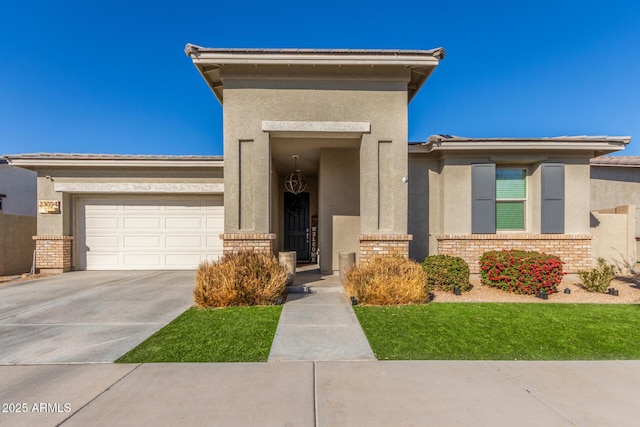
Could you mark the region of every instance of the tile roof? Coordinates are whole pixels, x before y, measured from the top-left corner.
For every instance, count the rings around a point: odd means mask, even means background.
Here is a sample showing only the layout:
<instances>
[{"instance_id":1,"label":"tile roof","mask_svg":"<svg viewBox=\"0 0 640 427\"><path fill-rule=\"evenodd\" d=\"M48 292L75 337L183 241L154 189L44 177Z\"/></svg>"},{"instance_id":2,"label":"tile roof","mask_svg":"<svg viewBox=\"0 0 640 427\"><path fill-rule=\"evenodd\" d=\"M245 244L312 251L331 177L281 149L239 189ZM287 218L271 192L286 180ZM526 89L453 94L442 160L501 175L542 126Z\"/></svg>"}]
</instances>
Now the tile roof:
<instances>
[{"instance_id":1,"label":"tile roof","mask_svg":"<svg viewBox=\"0 0 640 427\"><path fill-rule=\"evenodd\" d=\"M4 157L9 160L99 160L134 160L153 161L157 160L178 161L191 161L195 160L204 161L222 161L224 156L210 156L182 155L178 156L174 155L141 155L119 154L101 154L79 153L27 153L23 154L5 154Z\"/></svg>"},{"instance_id":2,"label":"tile roof","mask_svg":"<svg viewBox=\"0 0 640 427\"><path fill-rule=\"evenodd\" d=\"M549 142L558 141L575 142L604 141L618 141L627 143L631 140L629 136L585 135L562 136L550 137L515 138L506 138L502 137L496 138L488 138L484 137L478 138L465 137L452 135L438 134L430 136L426 142L440 142L445 141L468 142L498 141L532 141Z\"/></svg>"},{"instance_id":3,"label":"tile roof","mask_svg":"<svg viewBox=\"0 0 640 427\"><path fill-rule=\"evenodd\" d=\"M602 156L594 158L590 161L591 166L604 166L627 167L631 167L640 168L640 156Z\"/></svg>"}]
</instances>

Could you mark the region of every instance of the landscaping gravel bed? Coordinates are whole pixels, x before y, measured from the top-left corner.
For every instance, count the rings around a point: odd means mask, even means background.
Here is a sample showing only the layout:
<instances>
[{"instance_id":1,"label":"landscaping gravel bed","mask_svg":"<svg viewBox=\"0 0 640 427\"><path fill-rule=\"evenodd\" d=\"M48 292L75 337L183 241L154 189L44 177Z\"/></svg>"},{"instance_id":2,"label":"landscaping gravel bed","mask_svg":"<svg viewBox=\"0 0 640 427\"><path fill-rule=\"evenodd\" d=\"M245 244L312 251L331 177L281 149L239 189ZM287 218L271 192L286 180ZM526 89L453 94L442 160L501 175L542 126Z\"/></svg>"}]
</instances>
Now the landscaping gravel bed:
<instances>
[{"instance_id":1,"label":"landscaping gravel bed","mask_svg":"<svg viewBox=\"0 0 640 427\"><path fill-rule=\"evenodd\" d=\"M464 292L459 297L450 292L445 292L436 290L431 292L433 302L519 302L542 303L607 303L630 304L640 304L640 273L632 276L620 277L612 282L611 286L619 291L619 296L589 292L582 288L578 279L570 278L565 278L558 288L559 292L549 295L548 299L544 300L531 295L521 295L505 292L499 289L481 285L479 278L471 280L472 288L469 292ZM571 294L564 294L564 288L570 288Z\"/></svg>"}]
</instances>

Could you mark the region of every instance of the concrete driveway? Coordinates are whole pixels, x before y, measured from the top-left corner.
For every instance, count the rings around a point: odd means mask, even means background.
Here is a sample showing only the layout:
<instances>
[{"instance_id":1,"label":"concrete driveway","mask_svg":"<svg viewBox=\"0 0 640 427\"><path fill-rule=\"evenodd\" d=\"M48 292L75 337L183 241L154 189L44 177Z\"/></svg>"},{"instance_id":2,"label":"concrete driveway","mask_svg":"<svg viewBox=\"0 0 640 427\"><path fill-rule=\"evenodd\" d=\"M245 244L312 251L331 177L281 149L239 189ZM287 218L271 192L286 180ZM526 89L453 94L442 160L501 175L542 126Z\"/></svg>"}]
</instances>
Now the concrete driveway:
<instances>
[{"instance_id":1,"label":"concrete driveway","mask_svg":"<svg viewBox=\"0 0 640 427\"><path fill-rule=\"evenodd\" d=\"M168 323L193 304L192 292L195 282L195 271L167 271L105 272L87 271L67 273L58 276L0 286L0 364L81 363L112 362Z\"/></svg>"}]
</instances>

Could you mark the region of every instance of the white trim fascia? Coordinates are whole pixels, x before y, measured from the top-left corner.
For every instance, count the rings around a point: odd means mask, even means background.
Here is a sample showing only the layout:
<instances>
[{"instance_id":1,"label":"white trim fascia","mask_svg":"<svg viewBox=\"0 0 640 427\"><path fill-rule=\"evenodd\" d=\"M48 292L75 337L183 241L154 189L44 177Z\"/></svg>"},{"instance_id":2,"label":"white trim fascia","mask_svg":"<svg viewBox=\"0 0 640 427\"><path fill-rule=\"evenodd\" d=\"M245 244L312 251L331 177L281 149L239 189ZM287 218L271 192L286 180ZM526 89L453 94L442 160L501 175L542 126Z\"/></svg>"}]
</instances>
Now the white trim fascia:
<instances>
[{"instance_id":1,"label":"white trim fascia","mask_svg":"<svg viewBox=\"0 0 640 427\"><path fill-rule=\"evenodd\" d=\"M128 160L120 159L116 160L82 159L55 159L11 159L9 164L22 167L32 167L36 168L42 166L67 167L116 167L120 168L129 167L169 168L220 168L224 167L224 161L182 160Z\"/></svg>"},{"instance_id":2,"label":"white trim fascia","mask_svg":"<svg viewBox=\"0 0 640 427\"><path fill-rule=\"evenodd\" d=\"M623 141L613 141L609 142L601 141L594 142L588 141L575 142L565 141L533 141L488 141L484 142L454 141L430 142L423 144L424 150L415 150L415 152L456 151L472 151L479 152L483 151L512 150L537 151L615 151L624 149L626 145Z\"/></svg>"},{"instance_id":3,"label":"white trim fascia","mask_svg":"<svg viewBox=\"0 0 640 427\"><path fill-rule=\"evenodd\" d=\"M55 192L76 193L160 193L169 193L173 194L178 193L201 194L220 194L224 192L224 183L71 183L55 182L54 187Z\"/></svg>"},{"instance_id":4,"label":"white trim fascia","mask_svg":"<svg viewBox=\"0 0 640 427\"><path fill-rule=\"evenodd\" d=\"M283 65L358 65L373 66L378 65L383 66L434 67L439 64L439 60L433 56L416 57L416 55L353 55L307 54L265 53L210 53L202 51L190 54L194 64L203 65L211 64L220 65L242 64Z\"/></svg>"}]
</instances>

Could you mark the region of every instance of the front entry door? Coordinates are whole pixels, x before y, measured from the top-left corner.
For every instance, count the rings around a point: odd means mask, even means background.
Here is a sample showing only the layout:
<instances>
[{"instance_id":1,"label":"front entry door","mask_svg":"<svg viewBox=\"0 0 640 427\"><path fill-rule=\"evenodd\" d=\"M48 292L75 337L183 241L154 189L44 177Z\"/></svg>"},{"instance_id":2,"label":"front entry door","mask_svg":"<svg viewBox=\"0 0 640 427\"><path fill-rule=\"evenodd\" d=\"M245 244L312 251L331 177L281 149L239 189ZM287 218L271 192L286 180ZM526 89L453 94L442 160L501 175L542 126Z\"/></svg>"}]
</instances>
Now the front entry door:
<instances>
[{"instance_id":1,"label":"front entry door","mask_svg":"<svg viewBox=\"0 0 640 427\"><path fill-rule=\"evenodd\" d=\"M287 192L284 198L284 251L297 251L297 261L309 261L310 257L309 244L310 233L309 226L309 193L302 193L295 195L291 193Z\"/></svg>"}]
</instances>

